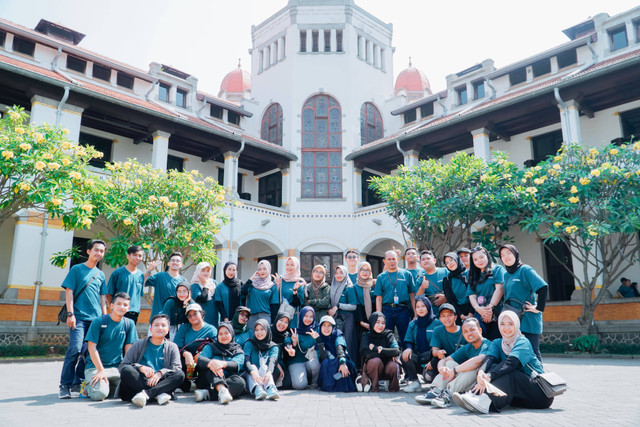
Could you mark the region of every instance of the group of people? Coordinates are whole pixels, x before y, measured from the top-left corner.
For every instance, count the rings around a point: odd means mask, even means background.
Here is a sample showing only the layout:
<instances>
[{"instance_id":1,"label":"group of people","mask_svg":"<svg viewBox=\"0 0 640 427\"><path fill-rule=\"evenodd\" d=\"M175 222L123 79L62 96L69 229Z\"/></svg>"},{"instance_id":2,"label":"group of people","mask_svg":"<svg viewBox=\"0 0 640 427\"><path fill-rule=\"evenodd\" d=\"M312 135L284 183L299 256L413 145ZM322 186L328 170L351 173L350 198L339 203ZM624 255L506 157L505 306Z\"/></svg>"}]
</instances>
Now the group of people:
<instances>
[{"instance_id":1,"label":"group of people","mask_svg":"<svg viewBox=\"0 0 640 427\"><path fill-rule=\"evenodd\" d=\"M631 282L631 280L624 277L620 279L621 284L616 293L616 296L622 298L633 298L640 297L640 293L638 289L638 282Z\"/></svg>"},{"instance_id":2,"label":"group of people","mask_svg":"<svg viewBox=\"0 0 640 427\"><path fill-rule=\"evenodd\" d=\"M494 264L491 255L483 246L446 253L442 261L445 267L438 267L434 253L410 248L404 252L405 268L399 268L399 250L386 251L383 271L374 279L372 266L351 249L345 255L345 263L328 272L323 265L314 265L309 282L302 278L298 257L288 257L283 274L272 273L269 261L259 261L255 272L244 284L237 276L237 264L226 262L221 283L212 280L213 267L204 261L198 264L190 282L181 276L182 254L171 253L166 271L152 274L160 262L152 262L144 273L137 268L145 255L140 245L128 248L127 264L113 272L108 282L96 265L103 257L106 246L102 240L92 240L87 248L88 260L71 268L63 283L68 311L69 345L62 369L59 398L70 398L72 393L98 400L115 395L142 408L150 400L162 405L175 397L176 390L192 391L196 401L213 400L225 404L246 393L258 400L278 400L279 390L312 388L330 392L356 392L399 391L403 381L405 393L417 393L416 402L444 408L454 402L467 410L484 413L510 405L544 409L552 404L531 376L544 372L538 345L548 286L532 267L523 264L514 245L504 245L498 250L503 266ZM155 288L147 337L138 341L136 326L145 286ZM502 390L500 395L486 392L489 384ZM422 383L429 385L424 395Z\"/></svg>"}]
</instances>

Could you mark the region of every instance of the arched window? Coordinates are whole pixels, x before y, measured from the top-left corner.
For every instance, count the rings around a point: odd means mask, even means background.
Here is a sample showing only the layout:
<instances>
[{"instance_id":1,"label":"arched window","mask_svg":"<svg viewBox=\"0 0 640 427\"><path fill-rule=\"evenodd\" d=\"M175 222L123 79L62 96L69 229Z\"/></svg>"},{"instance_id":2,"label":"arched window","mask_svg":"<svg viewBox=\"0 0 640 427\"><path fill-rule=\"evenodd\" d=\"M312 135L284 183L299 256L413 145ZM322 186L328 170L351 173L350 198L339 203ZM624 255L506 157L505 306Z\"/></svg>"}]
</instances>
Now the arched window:
<instances>
[{"instance_id":1,"label":"arched window","mask_svg":"<svg viewBox=\"0 0 640 427\"><path fill-rule=\"evenodd\" d=\"M383 137L383 124L380 112L376 106L369 102L367 102L362 105L360 114L361 128L361 145L364 145L379 139Z\"/></svg>"},{"instance_id":2,"label":"arched window","mask_svg":"<svg viewBox=\"0 0 640 427\"><path fill-rule=\"evenodd\" d=\"M282 129L283 115L281 106L277 102L269 106L263 116L261 126L261 139L265 140L278 145L282 146Z\"/></svg>"},{"instance_id":3,"label":"arched window","mask_svg":"<svg viewBox=\"0 0 640 427\"><path fill-rule=\"evenodd\" d=\"M316 95L305 102L302 111L302 198L342 198L342 140L341 107L333 97L326 95Z\"/></svg>"}]
</instances>

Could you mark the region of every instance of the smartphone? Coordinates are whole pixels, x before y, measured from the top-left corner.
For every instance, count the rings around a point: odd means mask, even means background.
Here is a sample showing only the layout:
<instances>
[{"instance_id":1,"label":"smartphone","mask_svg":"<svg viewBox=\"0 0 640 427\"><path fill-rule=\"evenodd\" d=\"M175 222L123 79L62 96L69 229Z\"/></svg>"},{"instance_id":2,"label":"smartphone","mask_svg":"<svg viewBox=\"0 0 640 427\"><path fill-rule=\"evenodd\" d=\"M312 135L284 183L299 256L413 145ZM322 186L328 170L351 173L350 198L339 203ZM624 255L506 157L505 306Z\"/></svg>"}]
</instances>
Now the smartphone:
<instances>
[{"instance_id":1,"label":"smartphone","mask_svg":"<svg viewBox=\"0 0 640 427\"><path fill-rule=\"evenodd\" d=\"M338 380L343 378L341 372L338 372L333 375L333 376L335 380Z\"/></svg>"}]
</instances>

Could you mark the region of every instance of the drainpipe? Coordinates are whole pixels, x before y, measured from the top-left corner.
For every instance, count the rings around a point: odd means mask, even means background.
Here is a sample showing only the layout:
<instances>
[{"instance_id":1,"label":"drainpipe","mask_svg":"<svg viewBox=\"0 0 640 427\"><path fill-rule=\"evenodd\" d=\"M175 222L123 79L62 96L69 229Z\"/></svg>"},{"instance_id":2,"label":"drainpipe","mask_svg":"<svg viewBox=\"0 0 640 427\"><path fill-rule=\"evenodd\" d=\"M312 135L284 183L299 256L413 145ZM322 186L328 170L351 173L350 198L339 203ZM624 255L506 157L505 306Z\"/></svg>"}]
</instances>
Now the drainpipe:
<instances>
[{"instance_id":1,"label":"drainpipe","mask_svg":"<svg viewBox=\"0 0 640 427\"><path fill-rule=\"evenodd\" d=\"M150 102L150 95L152 91L153 91L155 87L159 82L159 80L156 80L152 85L150 89L146 92L144 96L146 101Z\"/></svg>"},{"instance_id":2,"label":"drainpipe","mask_svg":"<svg viewBox=\"0 0 640 427\"><path fill-rule=\"evenodd\" d=\"M241 146L238 152L234 155L233 162L233 170L232 190L234 197L234 203L232 203L230 211L230 229L229 240L230 244L229 257L228 261L232 261L233 242L234 232L234 219L235 202L237 199L237 186L238 164L238 159L245 147L246 138L241 138Z\"/></svg>"},{"instance_id":3,"label":"drainpipe","mask_svg":"<svg viewBox=\"0 0 640 427\"><path fill-rule=\"evenodd\" d=\"M62 54L62 49L63 48L59 47L57 53L51 63L51 69L58 74L62 76L73 83L74 84L78 86L82 86L82 83L81 83L67 74L61 71L58 66L58 60L59 58Z\"/></svg>"},{"instance_id":4,"label":"drainpipe","mask_svg":"<svg viewBox=\"0 0 640 427\"><path fill-rule=\"evenodd\" d=\"M41 235L41 243L39 255L39 259L35 284L35 288L34 303L32 312L31 327L35 327L38 308L40 288L42 285L42 273L43 269L44 257L46 238L48 234L47 232L48 222L48 214L45 213Z\"/></svg>"},{"instance_id":5,"label":"drainpipe","mask_svg":"<svg viewBox=\"0 0 640 427\"><path fill-rule=\"evenodd\" d=\"M56 127L60 126L61 119L62 113L62 109L67 100L69 96L69 92L70 88L67 84L65 87L64 85L64 92L63 96L58 105L56 112Z\"/></svg>"},{"instance_id":6,"label":"drainpipe","mask_svg":"<svg viewBox=\"0 0 640 427\"><path fill-rule=\"evenodd\" d=\"M400 145L400 142L398 138L394 138L394 142L396 143L396 146L398 150L403 156L403 157L405 160L408 156L407 152L402 149Z\"/></svg>"},{"instance_id":7,"label":"drainpipe","mask_svg":"<svg viewBox=\"0 0 640 427\"><path fill-rule=\"evenodd\" d=\"M591 51L592 57L591 62L588 63L584 65L578 69L565 76L561 78L561 81L563 81L574 76L574 75L578 74L594 65L597 62L598 58L597 52L593 49L591 40L591 36L587 40L587 46L590 51Z\"/></svg>"},{"instance_id":8,"label":"drainpipe","mask_svg":"<svg viewBox=\"0 0 640 427\"><path fill-rule=\"evenodd\" d=\"M495 99L497 91L496 90L492 85L490 79L485 78L485 82L492 92L491 97L490 95L489 100L491 100Z\"/></svg>"},{"instance_id":9,"label":"drainpipe","mask_svg":"<svg viewBox=\"0 0 640 427\"><path fill-rule=\"evenodd\" d=\"M567 142L572 142L571 127L569 121L568 112L568 108L566 104L562 99L559 92L559 88L555 87L554 90L554 95L557 102L562 108L561 113L561 120L564 119L566 131L566 136Z\"/></svg>"}]
</instances>

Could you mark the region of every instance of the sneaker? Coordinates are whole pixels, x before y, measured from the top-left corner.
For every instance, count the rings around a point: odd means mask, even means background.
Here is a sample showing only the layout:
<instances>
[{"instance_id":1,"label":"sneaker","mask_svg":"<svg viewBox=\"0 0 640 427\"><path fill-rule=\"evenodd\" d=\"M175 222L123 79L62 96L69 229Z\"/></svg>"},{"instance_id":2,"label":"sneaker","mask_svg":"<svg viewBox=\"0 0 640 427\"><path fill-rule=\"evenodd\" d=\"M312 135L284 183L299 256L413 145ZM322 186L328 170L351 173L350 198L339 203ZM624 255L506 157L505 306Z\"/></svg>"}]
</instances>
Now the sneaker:
<instances>
[{"instance_id":1,"label":"sneaker","mask_svg":"<svg viewBox=\"0 0 640 427\"><path fill-rule=\"evenodd\" d=\"M218 392L218 400L220 404L225 404L233 400L233 398L229 391L227 387L222 387Z\"/></svg>"},{"instance_id":2,"label":"sneaker","mask_svg":"<svg viewBox=\"0 0 640 427\"><path fill-rule=\"evenodd\" d=\"M387 380L380 380L378 384L379 388L379 390L384 391L389 391L389 381Z\"/></svg>"},{"instance_id":3,"label":"sneaker","mask_svg":"<svg viewBox=\"0 0 640 427\"><path fill-rule=\"evenodd\" d=\"M402 390L406 393L413 393L422 391L422 387L419 381L413 381Z\"/></svg>"},{"instance_id":4,"label":"sneaker","mask_svg":"<svg viewBox=\"0 0 640 427\"><path fill-rule=\"evenodd\" d=\"M60 386L59 391L59 398L62 399L69 399L71 398L71 394L70 389L68 386Z\"/></svg>"},{"instance_id":5,"label":"sneaker","mask_svg":"<svg viewBox=\"0 0 640 427\"><path fill-rule=\"evenodd\" d=\"M489 408L491 404L491 400L485 392L481 395L477 395L471 392L468 392L461 396L461 399L469 406L473 408L475 412L479 412L485 414L489 414Z\"/></svg>"},{"instance_id":6,"label":"sneaker","mask_svg":"<svg viewBox=\"0 0 640 427\"><path fill-rule=\"evenodd\" d=\"M436 398L431 401L431 405L434 406L441 408L449 407L451 404L451 398L448 391L444 390L439 397Z\"/></svg>"},{"instance_id":7,"label":"sneaker","mask_svg":"<svg viewBox=\"0 0 640 427\"><path fill-rule=\"evenodd\" d=\"M415 397L416 402L420 403L421 404L431 404L433 400L439 397L442 393L442 392L439 388L435 387L423 395L420 395Z\"/></svg>"},{"instance_id":8,"label":"sneaker","mask_svg":"<svg viewBox=\"0 0 640 427\"><path fill-rule=\"evenodd\" d=\"M269 386L266 391L267 393L267 397L265 397L269 400L278 400L280 396L275 386Z\"/></svg>"},{"instance_id":9,"label":"sneaker","mask_svg":"<svg viewBox=\"0 0 640 427\"><path fill-rule=\"evenodd\" d=\"M470 412L475 412L474 408L473 407L468 405L462 398L463 394L456 392L451 395L453 401L460 407Z\"/></svg>"},{"instance_id":10,"label":"sneaker","mask_svg":"<svg viewBox=\"0 0 640 427\"><path fill-rule=\"evenodd\" d=\"M359 375L356 379L356 388L358 392L363 392L363 386L361 382L362 378L362 375Z\"/></svg>"},{"instance_id":11,"label":"sneaker","mask_svg":"<svg viewBox=\"0 0 640 427\"><path fill-rule=\"evenodd\" d=\"M70 389L71 396L74 397L78 397L81 391L82 386L80 385L82 384L74 384Z\"/></svg>"},{"instance_id":12,"label":"sneaker","mask_svg":"<svg viewBox=\"0 0 640 427\"><path fill-rule=\"evenodd\" d=\"M206 389L196 389L194 393L195 398L196 402L204 401L209 399L209 391Z\"/></svg>"},{"instance_id":13,"label":"sneaker","mask_svg":"<svg viewBox=\"0 0 640 427\"><path fill-rule=\"evenodd\" d=\"M148 399L148 395L143 391L142 391L138 393L132 398L131 402L135 405L142 408L146 405Z\"/></svg>"},{"instance_id":14,"label":"sneaker","mask_svg":"<svg viewBox=\"0 0 640 427\"><path fill-rule=\"evenodd\" d=\"M267 397L267 393L262 386L256 385L254 391L254 395L256 400L263 400Z\"/></svg>"},{"instance_id":15,"label":"sneaker","mask_svg":"<svg viewBox=\"0 0 640 427\"><path fill-rule=\"evenodd\" d=\"M170 395L166 393L161 393L163 394L158 395L156 399L158 404L161 405L167 404L171 399L171 397Z\"/></svg>"},{"instance_id":16,"label":"sneaker","mask_svg":"<svg viewBox=\"0 0 640 427\"><path fill-rule=\"evenodd\" d=\"M89 398L87 387L87 382L88 381L84 380L81 385L79 394L78 395L79 398Z\"/></svg>"}]
</instances>

